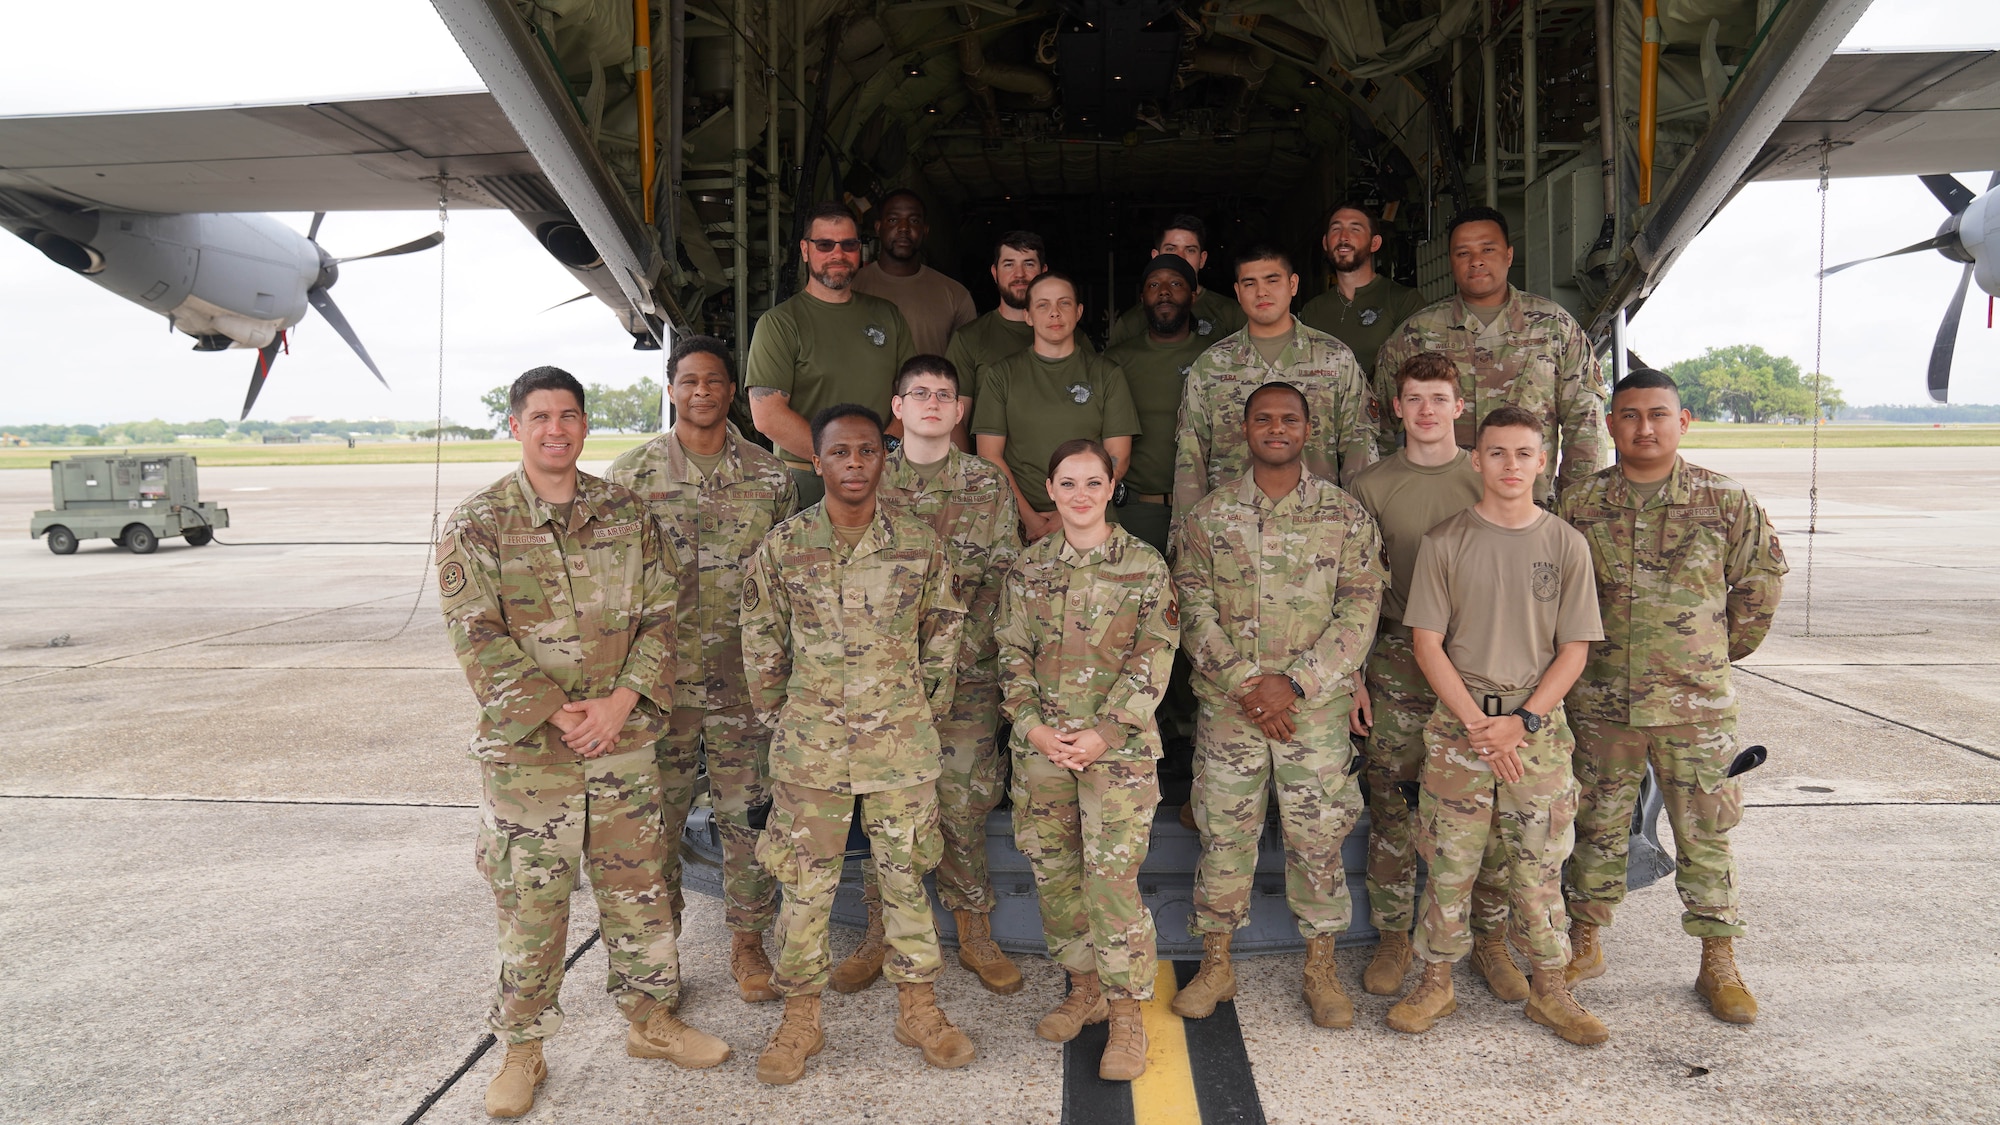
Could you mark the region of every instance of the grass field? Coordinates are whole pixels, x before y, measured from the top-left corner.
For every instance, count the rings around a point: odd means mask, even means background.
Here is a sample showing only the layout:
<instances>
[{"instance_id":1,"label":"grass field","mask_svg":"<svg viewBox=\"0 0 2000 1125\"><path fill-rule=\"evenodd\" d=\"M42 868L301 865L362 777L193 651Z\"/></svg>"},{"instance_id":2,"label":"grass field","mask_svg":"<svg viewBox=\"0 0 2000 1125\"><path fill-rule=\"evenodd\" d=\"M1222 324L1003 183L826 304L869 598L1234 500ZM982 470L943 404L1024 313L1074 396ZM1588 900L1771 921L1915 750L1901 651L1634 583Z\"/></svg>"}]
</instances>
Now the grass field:
<instances>
[{"instance_id":1,"label":"grass field","mask_svg":"<svg viewBox=\"0 0 2000 1125\"><path fill-rule=\"evenodd\" d=\"M40 446L0 448L0 469L44 469L50 460L82 455L137 454L162 452L194 454L203 466L340 465L432 462L434 451L431 442L383 442L358 444L352 449L337 443L273 444L190 441L171 445L130 447L128 451L107 447ZM1935 446L2000 446L2000 424L1953 424L1940 427L1890 424L1833 424L1821 428L1820 443L1823 448ZM1682 444L1691 449L1808 448L1813 441L1810 427L1716 423L1697 423ZM443 459L450 462L505 462L519 459L519 446L510 440L444 442ZM649 438L649 434L616 434L589 437L584 451L584 461L607 461Z\"/></svg>"}]
</instances>

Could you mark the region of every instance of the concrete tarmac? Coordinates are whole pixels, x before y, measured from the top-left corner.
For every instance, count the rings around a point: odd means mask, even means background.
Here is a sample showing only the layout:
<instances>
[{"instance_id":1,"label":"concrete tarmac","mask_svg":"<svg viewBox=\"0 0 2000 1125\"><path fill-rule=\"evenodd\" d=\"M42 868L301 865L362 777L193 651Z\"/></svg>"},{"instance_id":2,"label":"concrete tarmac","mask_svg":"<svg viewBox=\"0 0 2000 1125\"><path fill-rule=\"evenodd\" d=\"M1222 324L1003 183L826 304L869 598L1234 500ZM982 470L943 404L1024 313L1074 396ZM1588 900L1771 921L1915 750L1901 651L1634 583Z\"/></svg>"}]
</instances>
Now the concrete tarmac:
<instances>
[{"instance_id":1,"label":"concrete tarmac","mask_svg":"<svg viewBox=\"0 0 2000 1125\"><path fill-rule=\"evenodd\" d=\"M134 556L100 539L60 558L24 535L31 511L49 502L46 473L0 471L0 613L0 849L1 1122L403 1122L443 1086L422 1122L480 1122L493 1053L446 1086L482 1037L492 974L492 901L472 865L477 775L461 750L471 730L472 702L438 619L429 565L434 470L429 465L206 469L203 488L233 516L220 545ZM1359 991L1365 948L1340 955L1358 1026L1325 1032L1306 1022L1296 955L1240 960L1237 1010L1269 1121L2000 1121L1999 887L1991 876L2000 810L2000 449L1863 449L1820 454L1820 534L1808 545L1806 451L1701 451L1692 458L1747 483L1779 520L1793 572L1773 636L1739 671L1744 739L1771 747L1770 763L1746 778L1747 815L1736 839L1750 933L1738 956L1763 1012L1747 1029L1714 1022L1691 989L1699 945L1679 931L1679 903L1664 883L1632 895L1607 939L1610 971L1578 992L1614 1035L1588 1051L1563 1044L1459 970L1459 1012L1419 1039L1382 1027L1389 1000ZM797 1087L760 1087L752 1064L779 1011L735 999L718 901L691 896L682 944L688 1019L732 1043L737 1057L707 1073L627 1058L595 944L576 962L536 1121L1054 1122L1061 1117L1062 1051L1033 1037L1032 1023L1060 994L1060 973L1033 961L1022 994L992 998L952 963L939 994L982 1053L966 1071L934 1072L891 1039L892 988L827 999L828 1048ZM507 471L504 465L446 465L437 481L444 508ZM587 892L575 898L571 948L591 935L595 910Z\"/></svg>"}]
</instances>

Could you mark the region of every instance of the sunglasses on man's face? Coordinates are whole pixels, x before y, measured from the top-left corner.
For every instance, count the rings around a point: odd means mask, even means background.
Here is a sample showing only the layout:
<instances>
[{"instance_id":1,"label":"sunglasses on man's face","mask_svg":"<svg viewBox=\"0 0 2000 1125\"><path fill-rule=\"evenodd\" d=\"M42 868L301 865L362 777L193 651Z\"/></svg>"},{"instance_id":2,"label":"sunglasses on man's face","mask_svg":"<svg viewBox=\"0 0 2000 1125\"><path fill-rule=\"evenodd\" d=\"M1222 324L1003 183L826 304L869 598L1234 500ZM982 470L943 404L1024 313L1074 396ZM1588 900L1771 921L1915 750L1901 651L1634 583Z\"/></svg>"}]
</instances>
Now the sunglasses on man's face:
<instances>
[{"instance_id":1,"label":"sunglasses on man's face","mask_svg":"<svg viewBox=\"0 0 2000 1125\"><path fill-rule=\"evenodd\" d=\"M858 238L841 240L825 239L814 239L808 240L810 245L821 254L832 254L837 249L849 253L858 253L863 243Z\"/></svg>"}]
</instances>

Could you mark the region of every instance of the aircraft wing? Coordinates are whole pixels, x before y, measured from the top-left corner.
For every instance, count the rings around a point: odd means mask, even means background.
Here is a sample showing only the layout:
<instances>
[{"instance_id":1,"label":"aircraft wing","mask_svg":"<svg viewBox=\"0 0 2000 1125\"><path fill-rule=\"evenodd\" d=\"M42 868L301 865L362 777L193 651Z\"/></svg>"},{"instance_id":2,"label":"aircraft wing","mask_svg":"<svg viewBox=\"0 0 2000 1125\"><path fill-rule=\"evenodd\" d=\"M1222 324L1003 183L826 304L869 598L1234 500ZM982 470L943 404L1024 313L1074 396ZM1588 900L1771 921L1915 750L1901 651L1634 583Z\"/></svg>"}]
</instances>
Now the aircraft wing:
<instances>
[{"instance_id":1,"label":"aircraft wing","mask_svg":"<svg viewBox=\"0 0 2000 1125\"><path fill-rule=\"evenodd\" d=\"M445 176L454 205L500 208L518 212L561 212L563 204L492 95L476 91L289 104L0 118L0 195L9 188L84 206L152 213L391 210L423 210L438 202L437 176Z\"/></svg>"},{"instance_id":2,"label":"aircraft wing","mask_svg":"<svg viewBox=\"0 0 2000 1125\"><path fill-rule=\"evenodd\" d=\"M1793 180L1818 178L1821 139L1832 140L1829 168L1836 178L1984 171L2000 165L2000 49L1957 50L1863 50L1836 52L1827 62L1774 131L1742 180Z\"/></svg>"}]
</instances>

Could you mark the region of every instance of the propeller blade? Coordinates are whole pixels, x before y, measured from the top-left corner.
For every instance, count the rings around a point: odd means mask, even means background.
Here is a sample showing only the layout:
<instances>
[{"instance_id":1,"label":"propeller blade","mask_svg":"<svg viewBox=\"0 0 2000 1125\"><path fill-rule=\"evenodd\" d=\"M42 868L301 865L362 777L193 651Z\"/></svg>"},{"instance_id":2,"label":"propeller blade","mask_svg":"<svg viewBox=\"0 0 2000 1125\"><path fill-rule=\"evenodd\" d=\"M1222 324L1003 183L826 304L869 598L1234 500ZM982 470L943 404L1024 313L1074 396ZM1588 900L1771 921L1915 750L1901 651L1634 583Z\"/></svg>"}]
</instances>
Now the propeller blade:
<instances>
[{"instance_id":1,"label":"propeller blade","mask_svg":"<svg viewBox=\"0 0 2000 1125\"><path fill-rule=\"evenodd\" d=\"M369 259L401 255L430 249L442 243L445 237L442 232L433 232L415 240L393 247L368 254L334 259L336 264Z\"/></svg>"},{"instance_id":2,"label":"propeller blade","mask_svg":"<svg viewBox=\"0 0 2000 1125\"><path fill-rule=\"evenodd\" d=\"M259 395L280 350L284 347L285 335L281 332L271 343L258 350L252 377L239 421L246 419Z\"/></svg>"},{"instance_id":3,"label":"propeller blade","mask_svg":"<svg viewBox=\"0 0 2000 1125\"><path fill-rule=\"evenodd\" d=\"M1937 199L1951 214L1958 215L1977 198L1973 192L1949 174L1926 174L1918 177Z\"/></svg>"},{"instance_id":4,"label":"propeller blade","mask_svg":"<svg viewBox=\"0 0 2000 1125\"><path fill-rule=\"evenodd\" d=\"M1940 326L1928 367L1928 388L1931 399L1939 403L1948 402L1948 388L1959 325L1969 286L1973 276L1974 266L1968 263L1963 269L1957 289Z\"/></svg>"},{"instance_id":5,"label":"propeller blade","mask_svg":"<svg viewBox=\"0 0 2000 1125\"><path fill-rule=\"evenodd\" d=\"M307 236L308 240L316 242L317 233L327 212L320 211L314 213Z\"/></svg>"},{"instance_id":6,"label":"propeller blade","mask_svg":"<svg viewBox=\"0 0 2000 1125\"><path fill-rule=\"evenodd\" d=\"M1936 236L1919 243L1887 253L1844 263L1828 268L1820 273L1821 278L1827 277L1855 266L1882 259L1928 250L1935 250L1951 243L1952 240L1944 236Z\"/></svg>"},{"instance_id":7,"label":"propeller blade","mask_svg":"<svg viewBox=\"0 0 2000 1125\"><path fill-rule=\"evenodd\" d=\"M588 299L594 295L591 292L587 291L576 296L557 303L546 308L540 311L543 313L580 301Z\"/></svg>"},{"instance_id":8,"label":"propeller blade","mask_svg":"<svg viewBox=\"0 0 2000 1125\"><path fill-rule=\"evenodd\" d=\"M341 313L327 289L316 287L308 291L308 299L311 304L347 343L385 388L389 386L353 329Z\"/></svg>"}]
</instances>

